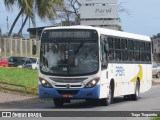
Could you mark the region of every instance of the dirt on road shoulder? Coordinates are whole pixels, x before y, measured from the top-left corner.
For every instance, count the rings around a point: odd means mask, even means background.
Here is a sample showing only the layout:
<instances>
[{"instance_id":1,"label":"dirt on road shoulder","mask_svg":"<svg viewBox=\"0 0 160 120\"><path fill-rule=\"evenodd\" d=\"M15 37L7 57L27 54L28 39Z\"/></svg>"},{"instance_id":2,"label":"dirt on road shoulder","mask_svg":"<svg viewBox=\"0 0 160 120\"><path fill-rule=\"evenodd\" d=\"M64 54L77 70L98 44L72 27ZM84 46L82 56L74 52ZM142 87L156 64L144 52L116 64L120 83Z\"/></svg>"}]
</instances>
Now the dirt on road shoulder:
<instances>
[{"instance_id":1,"label":"dirt on road shoulder","mask_svg":"<svg viewBox=\"0 0 160 120\"><path fill-rule=\"evenodd\" d=\"M8 92L4 91L0 91L0 97L1 95L0 99L0 103L3 103L16 101L16 102L29 99L36 97L34 96L29 96L23 95L19 93L15 93L7 91Z\"/></svg>"},{"instance_id":2,"label":"dirt on road shoulder","mask_svg":"<svg viewBox=\"0 0 160 120\"><path fill-rule=\"evenodd\" d=\"M44 103L51 102L49 101L53 102L52 101L51 99L41 99L37 96L26 95L18 93L6 91L0 91L0 109L22 109L29 108L33 108L34 105L36 109L37 107L38 109L39 104Z\"/></svg>"}]
</instances>

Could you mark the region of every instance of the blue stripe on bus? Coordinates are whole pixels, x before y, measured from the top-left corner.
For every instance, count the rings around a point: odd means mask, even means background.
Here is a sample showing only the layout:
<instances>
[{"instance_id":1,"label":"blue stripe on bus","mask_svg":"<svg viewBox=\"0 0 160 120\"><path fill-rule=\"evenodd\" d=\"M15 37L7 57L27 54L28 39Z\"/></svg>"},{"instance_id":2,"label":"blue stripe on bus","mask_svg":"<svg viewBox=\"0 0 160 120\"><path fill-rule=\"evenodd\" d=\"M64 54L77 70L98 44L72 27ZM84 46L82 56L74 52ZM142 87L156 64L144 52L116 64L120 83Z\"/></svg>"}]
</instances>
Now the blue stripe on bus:
<instances>
[{"instance_id":1,"label":"blue stripe on bus","mask_svg":"<svg viewBox=\"0 0 160 120\"><path fill-rule=\"evenodd\" d=\"M74 97L71 99L84 99L88 98L99 99L100 97L100 86L98 85L92 88L68 88L70 89L66 88L46 88L41 85L39 85L39 97L42 98L63 98L63 95L58 93L57 90L65 90L63 91L72 90L78 90L80 91L76 94L72 96Z\"/></svg>"}]
</instances>

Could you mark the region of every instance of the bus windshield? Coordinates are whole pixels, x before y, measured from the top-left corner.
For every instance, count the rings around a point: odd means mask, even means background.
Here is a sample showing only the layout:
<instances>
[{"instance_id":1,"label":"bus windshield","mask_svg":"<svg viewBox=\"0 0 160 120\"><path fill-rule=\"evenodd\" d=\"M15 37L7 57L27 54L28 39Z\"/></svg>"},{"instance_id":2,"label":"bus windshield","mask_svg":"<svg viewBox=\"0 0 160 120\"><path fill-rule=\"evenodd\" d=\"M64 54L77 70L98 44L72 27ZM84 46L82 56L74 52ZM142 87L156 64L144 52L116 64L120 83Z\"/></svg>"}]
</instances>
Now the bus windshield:
<instances>
[{"instance_id":1,"label":"bus windshield","mask_svg":"<svg viewBox=\"0 0 160 120\"><path fill-rule=\"evenodd\" d=\"M76 36L69 37L65 37L65 39L62 35L61 39L58 35L58 38L51 38L53 39L48 38L48 40L45 36L44 40L42 37L41 49L40 62L40 69L43 74L52 75L69 76L84 75L88 75L93 74L97 72L99 68L99 64L98 59L99 61L98 52L98 38L93 40L90 38L85 38L83 37L88 37L88 35L84 35L81 39L79 35L77 39Z\"/></svg>"}]
</instances>

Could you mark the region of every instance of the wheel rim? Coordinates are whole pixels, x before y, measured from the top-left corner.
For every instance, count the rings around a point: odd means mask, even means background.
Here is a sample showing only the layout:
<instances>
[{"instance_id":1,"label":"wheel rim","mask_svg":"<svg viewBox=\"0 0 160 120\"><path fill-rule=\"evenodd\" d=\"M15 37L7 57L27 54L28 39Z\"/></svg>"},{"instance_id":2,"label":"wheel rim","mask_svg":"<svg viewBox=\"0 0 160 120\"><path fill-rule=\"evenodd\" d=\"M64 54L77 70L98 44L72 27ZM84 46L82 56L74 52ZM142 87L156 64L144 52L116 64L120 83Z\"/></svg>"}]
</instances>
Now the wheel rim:
<instances>
[{"instance_id":1,"label":"wheel rim","mask_svg":"<svg viewBox=\"0 0 160 120\"><path fill-rule=\"evenodd\" d=\"M109 87L108 100L109 104L111 101L111 87Z\"/></svg>"},{"instance_id":2,"label":"wheel rim","mask_svg":"<svg viewBox=\"0 0 160 120\"><path fill-rule=\"evenodd\" d=\"M137 83L136 90L136 96L138 99L139 95L139 85Z\"/></svg>"},{"instance_id":3,"label":"wheel rim","mask_svg":"<svg viewBox=\"0 0 160 120\"><path fill-rule=\"evenodd\" d=\"M138 98L139 94L139 91L137 87L136 91L136 95Z\"/></svg>"}]
</instances>

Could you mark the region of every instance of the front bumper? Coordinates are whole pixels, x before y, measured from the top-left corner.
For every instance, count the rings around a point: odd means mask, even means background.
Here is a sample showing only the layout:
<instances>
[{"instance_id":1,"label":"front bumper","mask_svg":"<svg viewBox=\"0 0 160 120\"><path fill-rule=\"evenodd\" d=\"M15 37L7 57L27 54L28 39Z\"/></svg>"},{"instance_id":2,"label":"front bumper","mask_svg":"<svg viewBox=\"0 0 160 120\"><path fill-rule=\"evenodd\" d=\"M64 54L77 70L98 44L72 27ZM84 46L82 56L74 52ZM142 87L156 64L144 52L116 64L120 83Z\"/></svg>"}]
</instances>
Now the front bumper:
<instances>
[{"instance_id":1,"label":"front bumper","mask_svg":"<svg viewBox=\"0 0 160 120\"><path fill-rule=\"evenodd\" d=\"M100 86L98 85L94 86L96 87L90 88L46 88L41 85L39 85L39 97L42 98L67 98L65 97L66 95L69 96L69 99L85 99L90 98L95 99L99 99L100 95Z\"/></svg>"}]
</instances>

